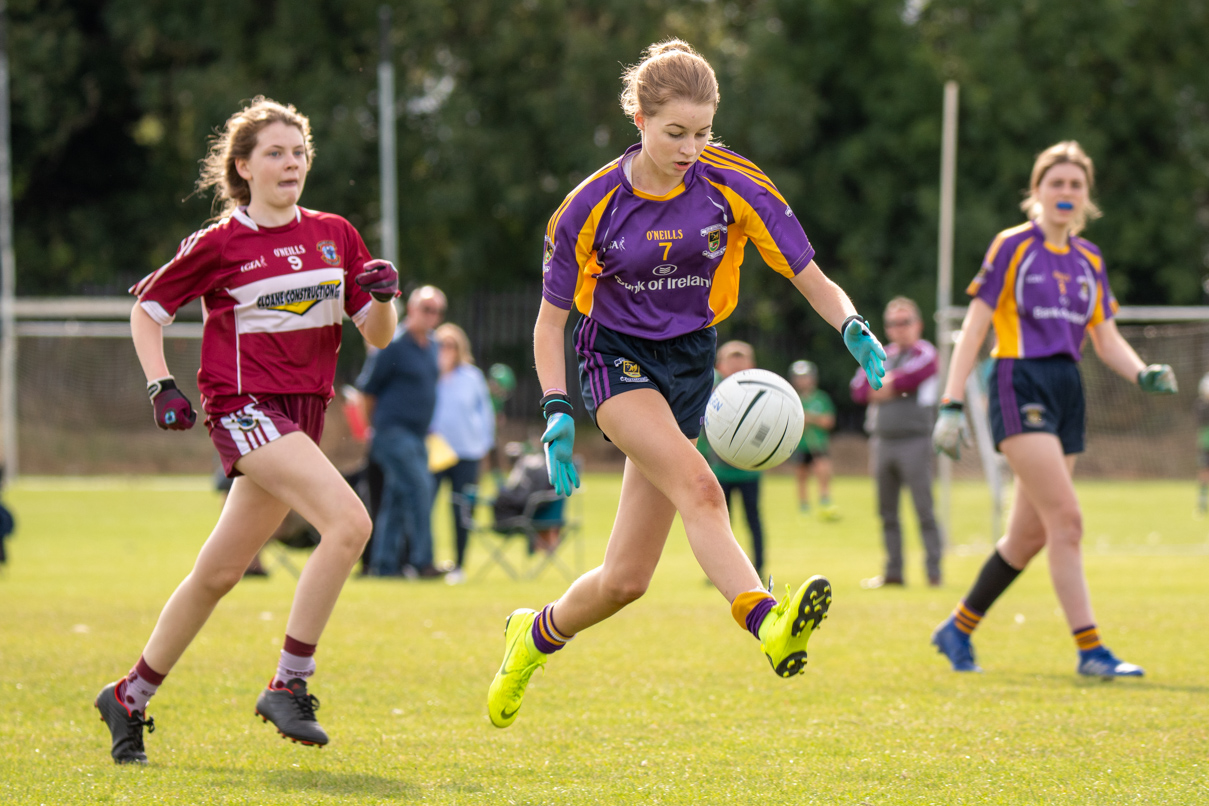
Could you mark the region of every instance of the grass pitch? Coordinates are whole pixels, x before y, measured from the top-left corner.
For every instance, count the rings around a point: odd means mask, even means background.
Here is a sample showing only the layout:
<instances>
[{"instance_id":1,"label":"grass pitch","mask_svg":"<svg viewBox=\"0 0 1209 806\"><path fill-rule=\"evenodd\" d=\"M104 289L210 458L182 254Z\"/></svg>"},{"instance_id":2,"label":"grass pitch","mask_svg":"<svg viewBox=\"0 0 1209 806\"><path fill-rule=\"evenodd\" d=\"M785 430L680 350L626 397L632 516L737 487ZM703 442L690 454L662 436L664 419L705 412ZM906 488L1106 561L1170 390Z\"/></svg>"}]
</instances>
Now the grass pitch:
<instances>
[{"instance_id":1,"label":"grass pitch","mask_svg":"<svg viewBox=\"0 0 1209 806\"><path fill-rule=\"evenodd\" d=\"M247 580L228 596L150 705L159 729L147 739L149 768L117 768L108 757L108 735L91 704L96 692L135 662L164 601L182 578L217 515L218 500L204 479L71 481L27 479L6 494L20 526L0 579L0 803L447 804L1188 804L1209 802L1209 666L1204 637L1209 630L1209 522L1193 519L1193 484L1084 482L1079 485L1086 521L1086 565L1102 635L1118 654L1147 668L1145 680L1104 683L1075 676L1075 650L1053 596L1043 555L993 609L975 637L985 675L955 675L928 644L929 634L965 591L990 548L986 492L979 484L957 485L945 587L927 589L910 504L904 501L910 562L906 589L862 590L858 580L880 571L881 549L868 478L839 479L835 489L844 519L827 524L797 514L790 477L771 476L763 492L769 562L779 588L819 572L831 578L836 596L829 619L811 642L808 671L789 681L773 676L753 639L734 625L724 600L706 582L677 526L648 595L612 619L584 633L534 677L518 722L503 732L489 725L485 692L501 656L504 617L517 606L537 607L561 594L566 583L551 572L535 582L511 582L496 572L474 585L351 579L321 645L312 689L323 702L318 715L333 742L322 750L290 744L253 716L254 700L274 669L294 580L279 568L269 580ZM588 476L583 497L588 563L599 561L614 511L619 478ZM444 508L437 511L439 551L449 553Z\"/></svg>"}]
</instances>

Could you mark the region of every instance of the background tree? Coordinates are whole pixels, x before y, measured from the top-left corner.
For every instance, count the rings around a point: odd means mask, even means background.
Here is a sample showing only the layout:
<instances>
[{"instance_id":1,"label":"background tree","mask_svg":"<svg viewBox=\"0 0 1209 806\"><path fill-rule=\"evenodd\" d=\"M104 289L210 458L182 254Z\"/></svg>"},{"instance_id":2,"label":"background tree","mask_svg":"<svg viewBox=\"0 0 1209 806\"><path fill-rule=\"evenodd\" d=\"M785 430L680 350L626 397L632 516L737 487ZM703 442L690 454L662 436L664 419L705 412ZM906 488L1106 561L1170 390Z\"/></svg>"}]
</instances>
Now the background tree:
<instances>
[{"instance_id":1,"label":"background tree","mask_svg":"<svg viewBox=\"0 0 1209 806\"><path fill-rule=\"evenodd\" d=\"M483 0L473 3L392 1L398 87L401 256L411 278L439 282L455 298L536 284L542 232L550 212L582 178L637 140L618 105L619 75L651 41L675 35L694 43L717 67L723 97L715 134L772 175L810 235L823 268L849 290L876 328L884 301L900 292L918 299L928 316L934 306L941 86L948 77L962 82L955 278L958 289L972 275L994 233L1023 219L1017 208L1034 154L1059 139L1078 138L1097 161L1104 218L1086 233L1104 248L1115 293L1129 303L1199 303L1209 256L1209 74L1202 55L1209 36L1209 5L1203 0L930 0L898 4L869 0ZM312 117L318 151L305 203L346 215L377 249L378 202L376 77L378 0L176 3L169 0L9 0L9 25L19 295L118 293L172 256L177 244L210 215L209 200L190 194L207 137L244 100L260 93L295 104ZM850 363L832 334L749 248L740 305L723 333L755 342L766 367L807 355L820 364L824 385L835 389L850 376Z\"/></svg>"}]
</instances>

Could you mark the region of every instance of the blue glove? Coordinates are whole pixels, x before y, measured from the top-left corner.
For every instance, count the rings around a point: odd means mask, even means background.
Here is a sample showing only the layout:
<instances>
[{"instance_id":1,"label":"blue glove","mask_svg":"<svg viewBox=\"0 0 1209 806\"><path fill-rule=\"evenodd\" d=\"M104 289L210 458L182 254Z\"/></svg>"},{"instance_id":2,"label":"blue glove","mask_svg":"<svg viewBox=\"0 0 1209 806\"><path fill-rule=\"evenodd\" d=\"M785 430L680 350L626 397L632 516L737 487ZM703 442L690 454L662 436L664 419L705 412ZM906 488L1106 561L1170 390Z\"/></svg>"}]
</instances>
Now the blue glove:
<instances>
[{"instance_id":1,"label":"blue glove","mask_svg":"<svg viewBox=\"0 0 1209 806\"><path fill-rule=\"evenodd\" d=\"M845 345L865 371L871 388L876 391L883 386L882 379L885 373L883 365L886 354L881 344L869 329L864 319L856 314L846 319L842 331Z\"/></svg>"},{"instance_id":2,"label":"blue glove","mask_svg":"<svg viewBox=\"0 0 1209 806\"><path fill-rule=\"evenodd\" d=\"M579 488L580 482L573 462L574 420L570 415L562 412L556 412L549 417L547 427L542 437L542 441L545 453L549 481L560 496L570 496L575 488Z\"/></svg>"},{"instance_id":3,"label":"blue glove","mask_svg":"<svg viewBox=\"0 0 1209 806\"><path fill-rule=\"evenodd\" d=\"M946 401L941 404L932 437L933 447L937 453L943 453L956 460L960 458L960 451L962 444L969 445L969 439L968 428L963 403L955 401Z\"/></svg>"},{"instance_id":4,"label":"blue glove","mask_svg":"<svg viewBox=\"0 0 1209 806\"><path fill-rule=\"evenodd\" d=\"M1139 371L1137 378L1139 387L1145 392L1161 394L1176 394L1178 390L1178 385L1173 371L1169 364L1152 364Z\"/></svg>"}]
</instances>

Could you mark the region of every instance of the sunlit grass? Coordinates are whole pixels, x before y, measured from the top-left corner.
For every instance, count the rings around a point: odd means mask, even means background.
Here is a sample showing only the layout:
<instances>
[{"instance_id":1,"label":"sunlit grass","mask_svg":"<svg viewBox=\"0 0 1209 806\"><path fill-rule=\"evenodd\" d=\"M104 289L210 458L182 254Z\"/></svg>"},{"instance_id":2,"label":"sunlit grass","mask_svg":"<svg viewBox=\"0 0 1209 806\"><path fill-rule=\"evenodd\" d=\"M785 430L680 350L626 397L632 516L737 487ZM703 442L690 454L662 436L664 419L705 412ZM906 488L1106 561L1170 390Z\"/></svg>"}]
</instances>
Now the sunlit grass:
<instances>
[{"instance_id":1,"label":"sunlit grass","mask_svg":"<svg viewBox=\"0 0 1209 806\"><path fill-rule=\"evenodd\" d=\"M559 596L566 583L551 572L534 582L512 582L497 571L475 585L352 579L320 647L312 690L323 700L318 715L333 740L323 751L289 744L251 714L256 695L273 671L294 581L283 569L235 588L169 678L150 708L159 728L147 741L150 767L117 769L109 759L107 734L90 704L97 690L133 665L164 601L185 573L217 514L218 500L204 479L88 482L26 479L5 496L20 522L0 584L0 695L0 803L635 803L801 804L990 803L1209 803L1209 683L1204 638L1208 628L1209 522L1194 520L1192 484L1083 482L1088 572L1102 635L1121 656L1147 667L1146 679L1106 684L1077 678L1074 653L1041 557L993 609L976 637L984 675L956 676L927 643L930 632L964 592L990 548L986 492L975 483L955 487L953 536L942 590L923 587L922 556L908 501L908 588L867 591L858 582L880 571L881 551L869 479L840 479L835 490L843 520L826 524L797 514L789 477L771 476L763 493L770 568L780 588L816 572L828 575L836 589L832 615L813 641L806 674L787 682L772 675L754 640L735 625L724 600L706 582L677 529L647 596L609 621L584 633L535 677L518 722L503 732L488 724L483 700L501 653L503 619L516 606L536 607ZM585 555L598 562L615 511L618 477L595 475L584 483ZM439 556L450 554L444 508L437 512Z\"/></svg>"}]
</instances>

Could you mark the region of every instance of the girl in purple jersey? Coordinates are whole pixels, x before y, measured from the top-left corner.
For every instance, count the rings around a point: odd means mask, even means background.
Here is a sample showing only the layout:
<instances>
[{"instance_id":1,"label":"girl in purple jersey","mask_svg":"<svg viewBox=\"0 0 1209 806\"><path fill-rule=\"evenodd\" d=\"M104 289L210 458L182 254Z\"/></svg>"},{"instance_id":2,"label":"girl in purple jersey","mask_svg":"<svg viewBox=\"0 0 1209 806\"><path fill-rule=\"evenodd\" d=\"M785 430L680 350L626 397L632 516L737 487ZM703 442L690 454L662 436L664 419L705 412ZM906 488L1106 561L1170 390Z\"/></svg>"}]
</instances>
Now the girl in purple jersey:
<instances>
[{"instance_id":1,"label":"girl in purple jersey","mask_svg":"<svg viewBox=\"0 0 1209 806\"><path fill-rule=\"evenodd\" d=\"M167 602L141 656L128 676L103 688L94 703L110 730L115 763L146 763L142 728L154 729L153 721L145 718L147 702L210 616L292 508L323 535L299 579L276 672L256 703L256 713L293 740L318 746L329 740L313 716L319 700L307 693L307 679L315 672L314 651L344 583L369 537L371 526L365 506L317 446L331 386L340 315L350 314L368 343L385 348L396 327L397 271L386 261L369 261L359 236L344 219L301 209L298 203L313 156L309 120L291 107L258 97L230 118L212 143L198 185L201 190L214 188L221 221L186 240L175 258L136 287L139 297L130 317L135 348L147 380L156 423L161 429L186 430L197 421L192 405L177 388L164 359L163 326L185 300L204 296L208 321L198 382L207 396L207 425L233 484L218 521L189 574ZM259 370L256 361L283 344L282 355L325 368L319 387L328 393L283 393L279 385L290 381ZM239 386L229 386L220 371L224 356L233 356ZM261 339L254 348L238 348L239 337ZM232 350L207 350L225 338L232 339ZM237 398L236 409L223 409L220 401ZM276 248L278 241L299 245ZM238 241L245 254L233 251Z\"/></svg>"},{"instance_id":2,"label":"girl in purple jersey","mask_svg":"<svg viewBox=\"0 0 1209 806\"><path fill-rule=\"evenodd\" d=\"M777 603L734 538L721 486L694 445L713 383L715 324L733 310L744 243L751 238L769 265L789 278L820 315L838 331L877 389L885 353L843 291L820 271L800 224L771 181L751 161L709 142L719 94L710 64L681 40L651 45L642 62L626 71L622 107L639 130L641 141L575 189L555 213L546 236L542 303L534 330L534 350L547 426L543 439L551 483L565 496L579 483L573 459L574 412L566 391L564 333L572 304L584 315L575 329L582 396L598 427L627 455L617 515L602 565L578 578L561 598L538 611L520 608L505 624L506 655L487 693L489 716L498 728L513 723L532 672L577 633L612 616L646 591L678 511L697 561L727 601L738 624L756 636L775 673L788 678L804 670L807 639L826 614L832 595L827 580L817 575Z\"/></svg>"},{"instance_id":3,"label":"girl in purple jersey","mask_svg":"<svg viewBox=\"0 0 1209 806\"><path fill-rule=\"evenodd\" d=\"M1094 164L1075 141L1063 141L1043 151L1033 165L1029 195L1021 205L1031 221L998 234L968 292L972 297L952 359L933 440L936 450L957 458L965 438L963 391L989 327L993 322L997 340L989 390L991 426L996 446L1008 460L1018 482L1006 535L1001 538L966 597L932 635L932 643L949 659L955 671L979 671L969 637L994 602L1043 548L1048 548L1051 579L1078 648L1078 674L1108 678L1143 676L1142 668L1119 660L1099 639L1082 564L1082 517L1071 474L1084 442L1084 394L1077 364L1084 335L1089 335L1098 357L1113 370L1151 393L1175 393L1176 381L1169 365L1146 365L1120 334L1112 317L1116 309L1097 246L1077 236L1089 218L1101 215L1089 196L1094 182Z\"/></svg>"}]
</instances>

